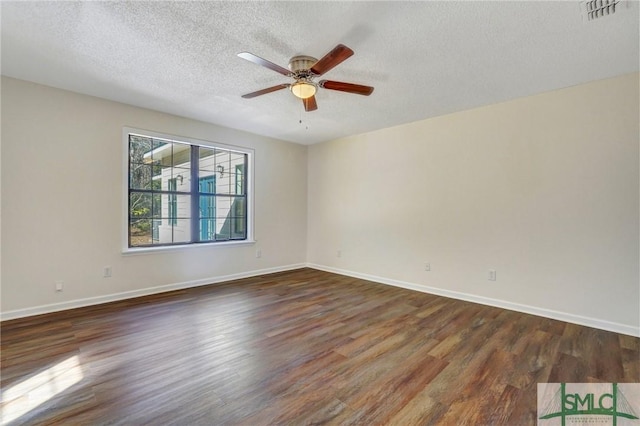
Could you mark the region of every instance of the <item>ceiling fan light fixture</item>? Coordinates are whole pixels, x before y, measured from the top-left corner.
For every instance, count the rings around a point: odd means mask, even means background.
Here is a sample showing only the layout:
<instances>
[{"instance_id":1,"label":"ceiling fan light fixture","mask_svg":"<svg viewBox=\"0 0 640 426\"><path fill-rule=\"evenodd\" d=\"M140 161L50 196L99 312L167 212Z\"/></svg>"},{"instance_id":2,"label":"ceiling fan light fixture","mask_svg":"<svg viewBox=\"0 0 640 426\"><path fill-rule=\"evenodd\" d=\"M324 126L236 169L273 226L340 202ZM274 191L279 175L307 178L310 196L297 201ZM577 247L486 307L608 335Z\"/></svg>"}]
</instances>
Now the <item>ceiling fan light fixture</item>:
<instances>
[{"instance_id":1,"label":"ceiling fan light fixture","mask_svg":"<svg viewBox=\"0 0 640 426\"><path fill-rule=\"evenodd\" d=\"M290 90L295 96L301 99L306 99L311 97L315 95L317 89L316 85L310 82L306 81L298 81L290 86Z\"/></svg>"}]
</instances>

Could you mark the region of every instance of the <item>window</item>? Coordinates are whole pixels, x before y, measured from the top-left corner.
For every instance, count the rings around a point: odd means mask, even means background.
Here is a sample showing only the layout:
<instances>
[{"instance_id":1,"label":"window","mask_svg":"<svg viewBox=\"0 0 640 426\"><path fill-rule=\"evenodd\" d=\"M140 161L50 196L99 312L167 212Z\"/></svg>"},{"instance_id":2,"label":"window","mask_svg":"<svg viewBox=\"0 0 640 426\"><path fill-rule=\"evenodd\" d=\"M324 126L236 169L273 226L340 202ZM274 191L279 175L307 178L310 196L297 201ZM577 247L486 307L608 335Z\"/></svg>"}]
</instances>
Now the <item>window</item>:
<instances>
[{"instance_id":1,"label":"window","mask_svg":"<svg viewBox=\"0 0 640 426\"><path fill-rule=\"evenodd\" d=\"M180 140L131 132L126 132L128 175L127 202L127 248L137 248L205 243L213 243L248 240L250 202L248 191L247 173L249 169L252 151L220 145L214 145L202 141Z\"/></svg>"}]
</instances>

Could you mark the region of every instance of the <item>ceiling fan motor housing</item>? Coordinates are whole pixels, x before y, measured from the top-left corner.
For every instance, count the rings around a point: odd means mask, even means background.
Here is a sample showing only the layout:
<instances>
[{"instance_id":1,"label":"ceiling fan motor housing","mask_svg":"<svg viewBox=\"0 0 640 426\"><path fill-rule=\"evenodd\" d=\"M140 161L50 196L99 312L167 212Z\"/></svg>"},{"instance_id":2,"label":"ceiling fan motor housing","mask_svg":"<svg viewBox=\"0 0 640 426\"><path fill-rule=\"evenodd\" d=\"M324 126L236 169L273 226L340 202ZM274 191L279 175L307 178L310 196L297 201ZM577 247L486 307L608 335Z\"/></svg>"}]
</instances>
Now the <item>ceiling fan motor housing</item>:
<instances>
[{"instance_id":1,"label":"ceiling fan motor housing","mask_svg":"<svg viewBox=\"0 0 640 426\"><path fill-rule=\"evenodd\" d=\"M317 61L317 59L309 56L300 55L302 56L296 56L290 59L289 64L289 68L294 74L303 71L308 71Z\"/></svg>"}]
</instances>

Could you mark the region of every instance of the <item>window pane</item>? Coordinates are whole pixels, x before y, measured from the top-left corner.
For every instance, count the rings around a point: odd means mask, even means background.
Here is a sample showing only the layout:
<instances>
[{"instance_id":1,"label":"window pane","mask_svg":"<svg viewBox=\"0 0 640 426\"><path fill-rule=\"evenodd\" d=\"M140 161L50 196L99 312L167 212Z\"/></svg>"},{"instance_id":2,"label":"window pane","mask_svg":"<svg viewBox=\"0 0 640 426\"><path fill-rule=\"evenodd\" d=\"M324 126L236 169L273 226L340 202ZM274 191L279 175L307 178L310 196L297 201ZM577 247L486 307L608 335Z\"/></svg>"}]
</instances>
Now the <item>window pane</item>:
<instances>
[{"instance_id":1,"label":"window pane","mask_svg":"<svg viewBox=\"0 0 640 426\"><path fill-rule=\"evenodd\" d=\"M225 217L220 217L216 219L216 240L230 240L230 226L231 224L229 218Z\"/></svg>"},{"instance_id":2,"label":"window pane","mask_svg":"<svg viewBox=\"0 0 640 426\"><path fill-rule=\"evenodd\" d=\"M152 184L152 167L148 165L140 164L130 164L130 188L135 189L152 189L153 185Z\"/></svg>"},{"instance_id":3,"label":"window pane","mask_svg":"<svg viewBox=\"0 0 640 426\"><path fill-rule=\"evenodd\" d=\"M246 223L244 218L232 218L231 239L246 239Z\"/></svg>"},{"instance_id":4,"label":"window pane","mask_svg":"<svg viewBox=\"0 0 640 426\"><path fill-rule=\"evenodd\" d=\"M157 153L160 152L165 152L166 150L170 150L170 143L164 139L160 139L152 138L152 153L153 157L157 158Z\"/></svg>"},{"instance_id":5,"label":"window pane","mask_svg":"<svg viewBox=\"0 0 640 426\"><path fill-rule=\"evenodd\" d=\"M217 197L211 196L201 195L199 198L199 218L216 218L217 202Z\"/></svg>"},{"instance_id":6,"label":"window pane","mask_svg":"<svg viewBox=\"0 0 640 426\"><path fill-rule=\"evenodd\" d=\"M191 195L183 195L180 194L176 195L177 202L176 200L177 207L177 219L189 219L191 215L191 204L190 206Z\"/></svg>"},{"instance_id":7,"label":"window pane","mask_svg":"<svg viewBox=\"0 0 640 426\"><path fill-rule=\"evenodd\" d=\"M230 184L233 180L231 174L225 172L224 174L217 173L216 190L216 194L230 194L231 192Z\"/></svg>"},{"instance_id":8,"label":"window pane","mask_svg":"<svg viewBox=\"0 0 640 426\"><path fill-rule=\"evenodd\" d=\"M183 167L175 167L172 171L172 178L176 180L177 185L175 190L181 192L190 192L190 185L191 179L190 175L191 173L190 169Z\"/></svg>"},{"instance_id":9,"label":"window pane","mask_svg":"<svg viewBox=\"0 0 640 426\"><path fill-rule=\"evenodd\" d=\"M144 155L151 152L152 148L152 139L150 138L134 135L130 135L129 140L129 160L130 164L141 164L145 163Z\"/></svg>"},{"instance_id":10,"label":"window pane","mask_svg":"<svg viewBox=\"0 0 640 426\"><path fill-rule=\"evenodd\" d=\"M163 196L167 198L166 199L167 211L168 209L167 215L168 219L167 220L167 225L175 225L177 222L177 198L176 194L170 194ZM170 191L176 191L177 185L177 178L167 180L168 185L167 190Z\"/></svg>"},{"instance_id":11,"label":"window pane","mask_svg":"<svg viewBox=\"0 0 640 426\"><path fill-rule=\"evenodd\" d=\"M234 180L234 189L233 193L237 195L244 195L246 190L245 179L245 175L244 171L245 167L244 164L239 164L235 166L235 173L233 178Z\"/></svg>"},{"instance_id":12,"label":"window pane","mask_svg":"<svg viewBox=\"0 0 640 426\"><path fill-rule=\"evenodd\" d=\"M230 173L230 151L225 151L217 150L215 155L216 171L226 174Z\"/></svg>"},{"instance_id":13,"label":"window pane","mask_svg":"<svg viewBox=\"0 0 640 426\"><path fill-rule=\"evenodd\" d=\"M172 178L167 180L167 190L170 191L176 191L177 185L177 180L176 178Z\"/></svg>"},{"instance_id":14,"label":"window pane","mask_svg":"<svg viewBox=\"0 0 640 426\"><path fill-rule=\"evenodd\" d=\"M199 170L204 171L215 172L215 149L199 146L199 164L198 166Z\"/></svg>"},{"instance_id":15,"label":"window pane","mask_svg":"<svg viewBox=\"0 0 640 426\"><path fill-rule=\"evenodd\" d=\"M171 154L171 144L166 141L157 139L151 139L151 149L144 153L143 158L143 163L148 164L154 166L154 175L158 175L159 167L164 166L169 166L172 164L167 162L167 158L171 159L170 158Z\"/></svg>"},{"instance_id":16,"label":"window pane","mask_svg":"<svg viewBox=\"0 0 640 426\"><path fill-rule=\"evenodd\" d=\"M232 167L236 167L237 165L244 164L245 160L246 154L238 153L234 152L230 152L230 164Z\"/></svg>"},{"instance_id":17,"label":"window pane","mask_svg":"<svg viewBox=\"0 0 640 426\"><path fill-rule=\"evenodd\" d=\"M173 243L183 243L190 242L191 240L190 230L189 219L178 219L177 223L173 227Z\"/></svg>"},{"instance_id":18,"label":"window pane","mask_svg":"<svg viewBox=\"0 0 640 426\"><path fill-rule=\"evenodd\" d=\"M151 199L152 197L152 216L155 220L156 219L160 218L162 214L162 198L161 194L153 193Z\"/></svg>"},{"instance_id":19,"label":"window pane","mask_svg":"<svg viewBox=\"0 0 640 426\"><path fill-rule=\"evenodd\" d=\"M148 219L137 219L131 221L129 228L129 236L130 244L132 247L149 245L153 244L152 233L153 225L153 221Z\"/></svg>"},{"instance_id":20,"label":"window pane","mask_svg":"<svg viewBox=\"0 0 640 426\"><path fill-rule=\"evenodd\" d=\"M230 213L231 233L231 238L236 239L242 239L246 237L246 199L243 197L234 197L232 200L232 205Z\"/></svg>"},{"instance_id":21,"label":"window pane","mask_svg":"<svg viewBox=\"0 0 640 426\"><path fill-rule=\"evenodd\" d=\"M176 167L184 167L189 168L191 160L191 146L186 144L173 143L172 150L172 160L170 164Z\"/></svg>"},{"instance_id":22,"label":"window pane","mask_svg":"<svg viewBox=\"0 0 640 426\"><path fill-rule=\"evenodd\" d=\"M217 179L216 175L209 172L202 172L199 181L199 192L207 194L215 194L217 186Z\"/></svg>"},{"instance_id":23,"label":"window pane","mask_svg":"<svg viewBox=\"0 0 640 426\"><path fill-rule=\"evenodd\" d=\"M152 180L156 182L161 182L163 178L165 178L170 175L171 171L170 168L164 167L158 164L154 164L156 165L151 165L152 175ZM156 184L156 188L160 188L160 184Z\"/></svg>"},{"instance_id":24,"label":"window pane","mask_svg":"<svg viewBox=\"0 0 640 426\"><path fill-rule=\"evenodd\" d=\"M216 229L215 226L215 218L204 218L199 220L199 234L200 232L199 239L201 241L211 241L215 240Z\"/></svg>"},{"instance_id":25,"label":"window pane","mask_svg":"<svg viewBox=\"0 0 640 426\"><path fill-rule=\"evenodd\" d=\"M216 214L216 204L217 200L215 196L211 195L201 195L199 203L200 212L199 241L210 241L215 240L216 228L215 220ZM201 185L209 183L209 182L206 178L203 183L201 179Z\"/></svg>"},{"instance_id":26,"label":"window pane","mask_svg":"<svg viewBox=\"0 0 640 426\"><path fill-rule=\"evenodd\" d=\"M231 197L231 208L230 215L234 217L246 217L246 197Z\"/></svg>"},{"instance_id":27,"label":"window pane","mask_svg":"<svg viewBox=\"0 0 640 426\"><path fill-rule=\"evenodd\" d=\"M217 196L216 199L216 217L226 217L230 215L231 208L232 202L232 198L228 196Z\"/></svg>"},{"instance_id":28,"label":"window pane","mask_svg":"<svg viewBox=\"0 0 640 426\"><path fill-rule=\"evenodd\" d=\"M159 218L161 214L160 208L161 202L161 198L158 194L131 192L129 198L129 215L131 219L155 218Z\"/></svg>"}]
</instances>

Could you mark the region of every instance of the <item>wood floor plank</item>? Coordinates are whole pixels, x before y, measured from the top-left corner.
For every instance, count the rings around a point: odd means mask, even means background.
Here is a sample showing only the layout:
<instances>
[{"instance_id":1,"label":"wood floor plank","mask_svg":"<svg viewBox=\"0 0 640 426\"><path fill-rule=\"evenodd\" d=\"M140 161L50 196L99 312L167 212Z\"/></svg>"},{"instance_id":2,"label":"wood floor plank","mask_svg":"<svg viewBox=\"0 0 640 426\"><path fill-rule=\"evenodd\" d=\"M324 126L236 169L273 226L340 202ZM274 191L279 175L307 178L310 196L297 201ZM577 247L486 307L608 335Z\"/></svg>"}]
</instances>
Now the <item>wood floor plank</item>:
<instances>
[{"instance_id":1,"label":"wood floor plank","mask_svg":"<svg viewBox=\"0 0 640 426\"><path fill-rule=\"evenodd\" d=\"M32 425L65 424L260 425L532 425L536 423L536 385L543 382L640 382L640 339L553 320L379 284L306 268L10 321L0 323L0 378L4 423Z\"/></svg>"},{"instance_id":2,"label":"wood floor plank","mask_svg":"<svg viewBox=\"0 0 640 426\"><path fill-rule=\"evenodd\" d=\"M438 424L442 416L447 412L448 408L431 398L425 388L415 396L387 421L389 425L405 426Z\"/></svg>"}]
</instances>

